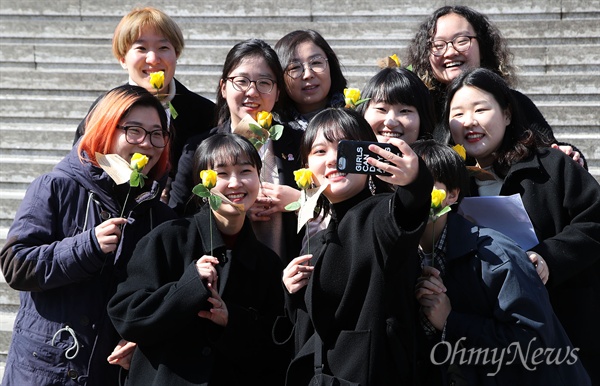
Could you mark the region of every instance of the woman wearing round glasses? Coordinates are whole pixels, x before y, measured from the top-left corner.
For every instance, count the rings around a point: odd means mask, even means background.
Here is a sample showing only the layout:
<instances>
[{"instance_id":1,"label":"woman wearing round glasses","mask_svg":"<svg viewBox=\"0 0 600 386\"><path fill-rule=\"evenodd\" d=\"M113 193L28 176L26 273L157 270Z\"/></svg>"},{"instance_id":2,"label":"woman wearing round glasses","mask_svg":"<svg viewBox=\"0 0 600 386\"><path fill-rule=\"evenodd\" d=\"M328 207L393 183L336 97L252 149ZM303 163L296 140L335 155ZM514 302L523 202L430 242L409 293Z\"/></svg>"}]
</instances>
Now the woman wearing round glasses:
<instances>
[{"instance_id":1,"label":"woman wearing round glasses","mask_svg":"<svg viewBox=\"0 0 600 386\"><path fill-rule=\"evenodd\" d=\"M283 83L283 73L275 51L264 41L257 39L250 39L236 44L229 52L225 60L217 91L216 102L218 125L206 135L193 137L186 145L178 166L178 172L173 183L169 205L181 214L190 214L196 211L197 204L195 196L191 192L194 185L193 165L194 153L199 144L208 136L215 133L232 132L247 115L257 120L257 114L262 111L271 112L276 104L280 95L280 88ZM269 139L259 152L263 161L263 168L261 172L261 192L255 204L248 212L258 239L276 252L287 263L287 256L296 256L300 248L300 242L296 230L296 218L294 212L285 212L284 207L300 197L293 176L293 171L300 168L298 155L301 132L285 127L281 138L274 141Z\"/></svg>"},{"instance_id":2,"label":"woman wearing round glasses","mask_svg":"<svg viewBox=\"0 0 600 386\"><path fill-rule=\"evenodd\" d=\"M125 274L125 268L137 242L152 229L165 221L177 217L160 199L168 170L170 144L166 113L159 100L140 86L124 85L109 91L89 114L85 132L78 144L52 171L34 180L27 191L8 234L7 241L0 254L3 273L9 286L20 291L20 306L14 327L3 384L20 385L78 384L95 385L118 385L121 366L127 369L136 344L122 341L108 318L107 303ZM149 158L141 172L147 176L143 187L131 187L128 182L117 185L101 167L96 157L96 153L120 155L128 164L136 152Z\"/></svg>"},{"instance_id":3,"label":"woman wearing round glasses","mask_svg":"<svg viewBox=\"0 0 600 386\"><path fill-rule=\"evenodd\" d=\"M278 106L277 111L281 120L289 124L292 128L304 131L311 118L326 107L342 107L344 103L343 91L347 84L346 80L341 70L337 56L325 39L315 30L296 30L282 37L275 45L275 49L284 72L285 89L281 96L281 101Z\"/></svg>"},{"instance_id":4,"label":"woman wearing round glasses","mask_svg":"<svg viewBox=\"0 0 600 386\"><path fill-rule=\"evenodd\" d=\"M499 75L512 87L516 84L516 69L512 62L512 54L508 48L507 43L496 26L492 24L486 16L466 6L445 6L436 10L421 24L408 49L409 62L413 67L413 71L421 78L431 91L434 99L438 122L443 112L443 105L447 86L466 69L480 67L489 69ZM525 95L513 89L514 96L523 111L525 126L541 133L554 146L569 155L583 166L588 167L581 153L571 145L557 141L550 126L534 103ZM442 138L450 139L450 133L439 133Z\"/></svg>"}]
</instances>

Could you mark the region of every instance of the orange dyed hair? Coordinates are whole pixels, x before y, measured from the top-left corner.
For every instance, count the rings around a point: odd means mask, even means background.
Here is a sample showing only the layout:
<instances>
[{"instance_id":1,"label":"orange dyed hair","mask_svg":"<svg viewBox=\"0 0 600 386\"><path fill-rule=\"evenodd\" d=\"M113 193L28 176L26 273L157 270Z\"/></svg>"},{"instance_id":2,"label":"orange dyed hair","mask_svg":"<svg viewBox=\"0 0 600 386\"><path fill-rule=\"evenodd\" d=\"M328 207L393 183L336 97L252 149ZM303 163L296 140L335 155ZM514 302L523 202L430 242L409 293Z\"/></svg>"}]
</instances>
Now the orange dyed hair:
<instances>
[{"instance_id":1,"label":"orange dyed hair","mask_svg":"<svg viewBox=\"0 0 600 386\"><path fill-rule=\"evenodd\" d=\"M78 148L79 157L82 162L91 162L94 166L99 166L95 156L96 152L103 154L110 153L113 143L114 134L120 121L136 106L151 107L155 108L160 118L162 130L168 130L166 112L158 99L142 87L129 85L123 85L110 90L94 107L86 119L86 130L80 141ZM149 178L156 180L163 176L169 169L170 142L164 149L157 163L148 174Z\"/></svg>"}]
</instances>

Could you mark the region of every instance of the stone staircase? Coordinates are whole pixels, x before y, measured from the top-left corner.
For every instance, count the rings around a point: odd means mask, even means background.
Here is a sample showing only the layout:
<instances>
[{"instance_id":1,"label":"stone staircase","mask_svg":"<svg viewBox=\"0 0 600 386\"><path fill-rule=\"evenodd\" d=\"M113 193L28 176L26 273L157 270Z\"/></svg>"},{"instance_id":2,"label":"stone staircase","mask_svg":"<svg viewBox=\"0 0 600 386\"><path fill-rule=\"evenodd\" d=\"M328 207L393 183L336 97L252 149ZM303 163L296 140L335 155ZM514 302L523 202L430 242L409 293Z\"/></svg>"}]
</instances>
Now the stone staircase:
<instances>
[{"instance_id":1,"label":"stone staircase","mask_svg":"<svg viewBox=\"0 0 600 386\"><path fill-rule=\"evenodd\" d=\"M106 0L101 2L88 0L56 0L52 2L23 0L0 2L0 179L0 247L4 242L7 231L27 187L33 178L51 169L70 149L75 128L97 96L106 90L127 81L126 74L111 55L111 39L114 26L138 1ZM376 59L395 53L406 59L405 49L421 21L446 1L417 2L401 0L361 1L326 0L297 2L292 0L228 2L209 0L199 2L176 0L152 1L146 3L162 8L180 24L186 40L186 47L178 63L177 78L193 90L214 100L218 77L226 54L234 43L252 37L261 38L272 44L290 30L310 28L320 31L338 54L350 86L360 88L377 70ZM461 1L485 13L493 20L508 39L520 69L518 88L533 99L548 120L560 140L575 144L586 156L592 174L600 181L600 0L549 0L542 3L525 0ZM0 363L4 360L18 303L18 294L1 281L0 286Z\"/></svg>"}]
</instances>

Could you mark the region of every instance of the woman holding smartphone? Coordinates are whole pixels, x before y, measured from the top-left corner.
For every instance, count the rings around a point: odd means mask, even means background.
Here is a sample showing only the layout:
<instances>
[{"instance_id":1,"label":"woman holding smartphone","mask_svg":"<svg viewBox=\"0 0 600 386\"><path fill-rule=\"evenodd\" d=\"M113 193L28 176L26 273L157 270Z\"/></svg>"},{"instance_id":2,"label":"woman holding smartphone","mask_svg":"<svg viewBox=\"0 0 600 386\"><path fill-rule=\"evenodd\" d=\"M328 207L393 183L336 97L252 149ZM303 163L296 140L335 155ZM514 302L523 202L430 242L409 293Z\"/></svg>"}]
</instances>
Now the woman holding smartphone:
<instances>
[{"instance_id":1,"label":"woman holding smartphone","mask_svg":"<svg viewBox=\"0 0 600 386\"><path fill-rule=\"evenodd\" d=\"M405 141L394 138L389 141L403 153L401 157L373 145L368 149L388 160L389 164L369 158L368 163L387 172L390 176L373 176L341 173L336 169L338 141L343 140L377 141L373 131L361 115L353 110L331 108L321 112L312 119L304 135L300 150L303 162L312 173L314 183L319 186L327 184L319 203L324 212L331 212L331 220L326 230L312 237L303 255L293 260L284 270L283 281L286 288L286 309L294 326L295 357L288 369L287 385L307 385L314 374L315 363L323 364L322 373L336 378L367 385L388 385L412 382L415 352L412 342L414 337L416 304L413 293L418 271L417 245L427 219L433 182L427 169ZM393 192L389 184L398 186Z\"/></svg>"}]
</instances>

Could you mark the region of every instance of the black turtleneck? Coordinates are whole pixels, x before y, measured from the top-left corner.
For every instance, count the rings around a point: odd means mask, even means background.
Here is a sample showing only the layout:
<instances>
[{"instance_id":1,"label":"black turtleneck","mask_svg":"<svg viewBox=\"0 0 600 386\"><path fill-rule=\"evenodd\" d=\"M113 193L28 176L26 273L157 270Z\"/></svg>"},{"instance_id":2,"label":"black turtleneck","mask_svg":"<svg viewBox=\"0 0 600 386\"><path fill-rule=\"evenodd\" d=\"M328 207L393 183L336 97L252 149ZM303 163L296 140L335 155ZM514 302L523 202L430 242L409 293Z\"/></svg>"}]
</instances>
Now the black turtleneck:
<instances>
[{"instance_id":1,"label":"black turtleneck","mask_svg":"<svg viewBox=\"0 0 600 386\"><path fill-rule=\"evenodd\" d=\"M361 202L372 196L372 195L367 186L364 189L354 196L346 200L332 205L332 219L338 223L340 222L348 211L356 205Z\"/></svg>"}]
</instances>

